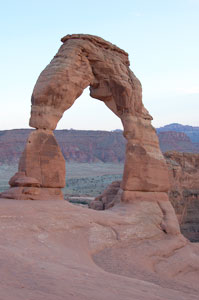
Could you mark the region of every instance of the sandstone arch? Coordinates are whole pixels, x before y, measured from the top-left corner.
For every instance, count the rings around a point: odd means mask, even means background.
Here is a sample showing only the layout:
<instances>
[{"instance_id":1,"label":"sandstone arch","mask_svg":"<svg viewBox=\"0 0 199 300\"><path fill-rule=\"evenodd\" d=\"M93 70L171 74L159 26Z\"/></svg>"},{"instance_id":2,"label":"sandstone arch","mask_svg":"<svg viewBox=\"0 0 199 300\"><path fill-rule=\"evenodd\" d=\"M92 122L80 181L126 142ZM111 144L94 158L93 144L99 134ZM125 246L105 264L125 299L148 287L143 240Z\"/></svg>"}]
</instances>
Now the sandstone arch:
<instances>
[{"instance_id":1,"label":"sandstone arch","mask_svg":"<svg viewBox=\"0 0 199 300\"><path fill-rule=\"evenodd\" d=\"M65 111L70 108L86 87L90 86L90 96L102 101L121 119L124 129L124 135L127 140L126 155L122 185L123 193L123 201L130 201L135 198L146 199L167 198L167 192L169 187L167 167L160 149L155 130L150 123L152 118L144 107L142 101L142 88L140 83L129 67L128 54L114 45L96 36L80 34L72 34L62 38L63 44L53 59L40 75L33 90L31 111L30 126L36 128L30 135L19 163L19 171L10 179L11 188L0 196L3 197L21 199L62 199L61 188L65 186L65 162L52 132Z\"/></svg>"}]
</instances>

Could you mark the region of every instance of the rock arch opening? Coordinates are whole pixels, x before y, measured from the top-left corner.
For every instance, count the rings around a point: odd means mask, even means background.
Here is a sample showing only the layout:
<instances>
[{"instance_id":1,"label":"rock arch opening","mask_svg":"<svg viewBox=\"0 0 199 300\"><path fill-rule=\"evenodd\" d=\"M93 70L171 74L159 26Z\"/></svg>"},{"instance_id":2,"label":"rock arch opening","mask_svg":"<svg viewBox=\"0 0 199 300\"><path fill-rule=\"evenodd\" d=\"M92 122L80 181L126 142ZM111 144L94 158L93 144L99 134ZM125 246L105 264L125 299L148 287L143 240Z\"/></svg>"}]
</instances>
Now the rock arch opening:
<instances>
[{"instance_id":1,"label":"rock arch opening","mask_svg":"<svg viewBox=\"0 0 199 300\"><path fill-rule=\"evenodd\" d=\"M62 190L64 198L74 204L86 205L98 196L114 181L121 181L123 172L125 147L125 140L121 130L115 131L110 130L122 128L121 120L109 109L104 105L103 101L98 101L90 97L89 92L89 88L86 88L82 94L64 114L58 124L57 129L54 134L66 162L66 186ZM68 128L67 130L61 128Z\"/></svg>"},{"instance_id":2,"label":"rock arch opening","mask_svg":"<svg viewBox=\"0 0 199 300\"><path fill-rule=\"evenodd\" d=\"M72 106L75 101L82 93L84 89L90 86L90 96L104 102L109 109L120 118L124 129L124 135L127 141L125 163L122 184L123 195L121 200L128 202L135 198L149 199L166 198L169 186L168 179L168 173L164 158L160 150L155 130L150 123L152 119L142 102L142 88L139 81L129 67L128 54L123 50L99 37L81 34L66 35L62 40L63 44L53 59L40 75L33 90L30 122L30 126L36 129L30 135L19 163L19 170L10 180L11 189L1 195L3 197L18 199L64 199L60 189L65 186L65 161L54 136L53 131L56 127L64 112Z\"/></svg>"},{"instance_id":3,"label":"rock arch opening","mask_svg":"<svg viewBox=\"0 0 199 300\"><path fill-rule=\"evenodd\" d=\"M63 116L58 123L56 130L62 129L61 130L65 129L84 130L107 131L113 131L117 129L123 130L122 124L120 118L113 113L104 103L105 102L90 97L90 91L88 86L83 92L81 96L77 98L71 108L64 112Z\"/></svg>"}]
</instances>

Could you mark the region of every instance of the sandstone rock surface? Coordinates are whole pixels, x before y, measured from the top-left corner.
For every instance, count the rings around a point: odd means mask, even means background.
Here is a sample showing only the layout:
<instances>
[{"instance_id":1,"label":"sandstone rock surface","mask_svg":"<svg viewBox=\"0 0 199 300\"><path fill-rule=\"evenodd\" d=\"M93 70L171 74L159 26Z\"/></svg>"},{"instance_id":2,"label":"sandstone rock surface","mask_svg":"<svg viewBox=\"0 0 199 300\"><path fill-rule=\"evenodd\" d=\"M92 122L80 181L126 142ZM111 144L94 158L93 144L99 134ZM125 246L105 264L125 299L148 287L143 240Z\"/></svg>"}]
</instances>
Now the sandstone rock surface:
<instances>
[{"instance_id":1,"label":"sandstone rock surface","mask_svg":"<svg viewBox=\"0 0 199 300\"><path fill-rule=\"evenodd\" d=\"M63 172L58 173L57 169L53 170L54 165L48 157L47 148L43 149L43 143L46 143L46 136L44 132L49 136L49 140L46 145L51 142L55 143L52 132L56 127L64 112L70 108L86 87L90 86L90 96L102 101L121 119L124 129L124 136L127 140L126 154L123 179L121 187L124 191L149 192L167 192L169 187L168 173L163 155L160 150L157 136L155 130L151 124L151 117L142 102L142 89L141 84L129 67L128 54L123 50L99 37L82 34L66 35L62 40L63 44L53 59L40 75L33 90L30 125L37 130L30 135L34 146L27 145L19 165L19 172L25 172L26 176L37 179L42 186L37 189L48 188L61 188L64 180ZM50 152L55 160L60 157L59 148L50 145ZM34 155L32 148L36 149L38 147L39 154L41 146L44 153L43 159L39 160L40 155ZM18 199L21 192L25 198L23 191L15 188ZM4 197L9 197L9 191L1 196ZM11 189L12 198L16 193ZM63 170L63 164L60 159L61 170ZM51 151L57 151L57 156L55 159L56 153ZM52 176L48 175L52 172Z\"/></svg>"},{"instance_id":2,"label":"sandstone rock surface","mask_svg":"<svg viewBox=\"0 0 199 300\"><path fill-rule=\"evenodd\" d=\"M171 187L169 193L169 198L175 209L181 228L183 234L192 241L199 241L199 154L184 153L180 153L172 151L165 153L165 156L169 171L169 175Z\"/></svg>"},{"instance_id":3,"label":"sandstone rock surface","mask_svg":"<svg viewBox=\"0 0 199 300\"><path fill-rule=\"evenodd\" d=\"M31 133L19 164L19 170L10 180L11 189L0 196L8 198L20 199L21 201L0 199L0 239L1 267L0 272L1 298L7 300L46 299L67 300L71 299L80 300L127 299L144 300L194 300L198 299L199 253L198 245L193 245L181 235L178 221L173 208L168 199L167 192L169 187L168 172L165 161L159 147L157 136L151 124L151 117L143 106L141 84L129 68L128 55L122 50L98 37L87 35L68 35L62 39L63 44L56 56L41 74L33 91L30 125L37 129ZM60 191L65 179L65 170L63 157L52 132L55 128L64 111L68 109L87 86L90 86L91 96L103 101L122 121L124 128L124 135L127 140L126 156L123 180L121 185L123 191L121 196L123 201L103 212L73 206L66 201L53 201L62 197ZM99 199L104 205L107 199L112 199L108 206L112 206L117 197L116 190L120 187L117 183ZM44 201L23 201L24 200L53 199L47 206Z\"/></svg>"},{"instance_id":4,"label":"sandstone rock surface","mask_svg":"<svg viewBox=\"0 0 199 300\"><path fill-rule=\"evenodd\" d=\"M42 199L63 199L62 191L59 189L65 186L65 161L58 145L56 141L52 132L44 130L39 129L34 131L30 134L26 144L26 146L19 163L18 172L10 179L9 183L11 187L10 190L3 193L3 197L10 198L33 200Z\"/></svg>"},{"instance_id":5,"label":"sandstone rock surface","mask_svg":"<svg viewBox=\"0 0 199 300\"><path fill-rule=\"evenodd\" d=\"M1 256L0 281L0 298L8 300L69 300L73 299L78 300L122 300L198 300L199 252L198 244L193 245L180 235L178 227L174 233L166 233L160 225L165 222L167 213L156 202L138 201L128 204L118 204L114 207L102 212L75 206L65 201L49 201L49 206L43 201L21 201L0 199L0 252Z\"/></svg>"},{"instance_id":6,"label":"sandstone rock surface","mask_svg":"<svg viewBox=\"0 0 199 300\"><path fill-rule=\"evenodd\" d=\"M180 225L181 231L190 241L199 242L199 168L198 170L199 162L199 154L185 153L181 153L172 151L164 154L167 164L169 172L170 187L169 194L169 199L175 210ZM100 210L109 208L122 199L125 202L131 202L131 199L150 201L156 201L157 203L161 199L167 201L167 194L158 192L149 193L126 191L121 196L120 189L121 182L119 180L116 185L114 182L99 196L92 201L90 205L91 208Z\"/></svg>"},{"instance_id":7,"label":"sandstone rock surface","mask_svg":"<svg viewBox=\"0 0 199 300\"><path fill-rule=\"evenodd\" d=\"M120 202L122 193L123 192L121 188L120 189L121 184L121 181L113 181L102 194L95 198L95 200L90 202L89 207L96 210L104 210L109 208Z\"/></svg>"}]
</instances>

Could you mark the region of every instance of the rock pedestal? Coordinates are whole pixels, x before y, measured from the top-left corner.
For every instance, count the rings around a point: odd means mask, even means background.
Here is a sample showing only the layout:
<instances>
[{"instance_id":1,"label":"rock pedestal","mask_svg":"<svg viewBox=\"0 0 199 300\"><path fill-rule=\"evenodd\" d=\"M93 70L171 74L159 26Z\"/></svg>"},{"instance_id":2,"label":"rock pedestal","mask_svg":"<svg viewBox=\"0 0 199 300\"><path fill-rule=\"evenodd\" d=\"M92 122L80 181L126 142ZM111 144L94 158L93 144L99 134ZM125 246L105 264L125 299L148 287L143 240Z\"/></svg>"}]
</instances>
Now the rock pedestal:
<instances>
[{"instance_id":1,"label":"rock pedestal","mask_svg":"<svg viewBox=\"0 0 199 300\"><path fill-rule=\"evenodd\" d=\"M38 129L30 135L19 165L19 172L10 180L11 190L3 194L3 197L13 197L19 199L34 199L43 198L43 194L57 198L61 198L60 188L64 186L64 161L59 148L52 133L65 111L70 108L86 87L90 86L90 96L100 100L120 118L124 127L124 135L127 140L126 156L122 188L125 194L130 191L132 196L144 193L163 193L163 198L169 187L168 173L164 159L159 148L158 139L151 123L152 118L144 107L142 101L142 88L140 83L129 67L128 55L125 51L110 43L96 36L80 34L66 35L62 40L63 44L53 59L40 75L33 90L31 111L30 126ZM127 201L124 195L123 201Z\"/></svg>"},{"instance_id":2,"label":"rock pedestal","mask_svg":"<svg viewBox=\"0 0 199 300\"><path fill-rule=\"evenodd\" d=\"M65 162L64 158L52 132L40 129L32 132L27 141L26 146L19 163L18 172L10 179L9 183L11 187L8 191L2 193L2 197L27 200L52 199L64 199L61 190L65 185Z\"/></svg>"}]
</instances>

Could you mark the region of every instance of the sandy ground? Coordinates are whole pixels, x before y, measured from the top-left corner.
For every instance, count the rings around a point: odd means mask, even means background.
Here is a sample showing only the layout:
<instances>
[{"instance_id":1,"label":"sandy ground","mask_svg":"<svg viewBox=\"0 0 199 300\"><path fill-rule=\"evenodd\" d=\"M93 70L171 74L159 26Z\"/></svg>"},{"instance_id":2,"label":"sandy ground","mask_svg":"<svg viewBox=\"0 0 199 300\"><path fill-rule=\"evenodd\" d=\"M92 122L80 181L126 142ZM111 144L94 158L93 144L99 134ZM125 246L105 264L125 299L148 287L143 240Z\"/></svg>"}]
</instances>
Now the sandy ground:
<instances>
[{"instance_id":1,"label":"sandy ground","mask_svg":"<svg viewBox=\"0 0 199 300\"><path fill-rule=\"evenodd\" d=\"M152 218L148 218L151 210L147 207L143 218L143 209L137 212L133 211L133 206L120 206L107 211L95 211L85 208L75 206L65 201L29 201L0 199L0 300L67 300L71 299L78 300L133 300L199 300L198 272L199 264L199 245L192 245L179 236L171 236L165 237L158 227L158 214ZM180 261L173 258L177 255L181 259L193 259L195 263L182 264L181 272L174 273L168 266ZM151 262L147 257L153 257L153 268L151 268ZM168 251L163 251L165 244ZM149 233L145 232L147 227ZM167 271L164 275L163 269ZM179 254L183 251L183 255Z\"/></svg>"}]
</instances>

